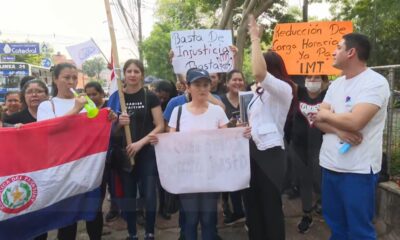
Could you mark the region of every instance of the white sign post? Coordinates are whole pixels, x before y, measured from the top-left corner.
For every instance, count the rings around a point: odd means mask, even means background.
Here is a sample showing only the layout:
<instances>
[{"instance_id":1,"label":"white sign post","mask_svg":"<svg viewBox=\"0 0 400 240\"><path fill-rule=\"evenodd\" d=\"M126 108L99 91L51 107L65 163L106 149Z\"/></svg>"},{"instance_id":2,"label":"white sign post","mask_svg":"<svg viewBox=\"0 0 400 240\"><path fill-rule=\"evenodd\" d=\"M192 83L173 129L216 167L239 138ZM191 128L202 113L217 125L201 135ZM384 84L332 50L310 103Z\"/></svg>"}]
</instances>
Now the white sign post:
<instances>
[{"instance_id":1,"label":"white sign post","mask_svg":"<svg viewBox=\"0 0 400 240\"><path fill-rule=\"evenodd\" d=\"M192 132L188 132L166 133L158 135L159 142L155 147L158 171L162 187L171 193L177 194L186 193L213 192L224 192L235 191L249 187L250 173L249 140L243 137L244 128L229 128L227 129L211 130Z\"/></svg>"},{"instance_id":2,"label":"white sign post","mask_svg":"<svg viewBox=\"0 0 400 240\"><path fill-rule=\"evenodd\" d=\"M186 74L187 70L191 68L198 68L206 70L210 73L221 72L228 72L234 69L234 63L233 54L228 47L232 45L232 34L230 30L218 30L212 29L206 30L197 30L175 31L171 32L171 48L175 54L172 62L175 73Z\"/></svg>"}]
</instances>

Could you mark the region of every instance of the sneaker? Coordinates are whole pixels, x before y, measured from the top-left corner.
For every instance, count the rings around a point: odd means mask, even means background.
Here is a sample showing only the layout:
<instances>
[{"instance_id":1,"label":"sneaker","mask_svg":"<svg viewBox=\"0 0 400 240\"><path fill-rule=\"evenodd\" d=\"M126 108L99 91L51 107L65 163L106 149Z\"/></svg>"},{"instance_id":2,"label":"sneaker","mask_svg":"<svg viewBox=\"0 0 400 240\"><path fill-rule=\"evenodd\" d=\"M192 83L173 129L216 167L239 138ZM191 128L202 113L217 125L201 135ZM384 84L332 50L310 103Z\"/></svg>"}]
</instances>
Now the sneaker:
<instances>
[{"instance_id":1,"label":"sneaker","mask_svg":"<svg viewBox=\"0 0 400 240\"><path fill-rule=\"evenodd\" d=\"M229 226L234 224L236 223L243 222L245 221L245 217L243 213L242 215L238 215L234 213L232 215L224 218L224 224Z\"/></svg>"},{"instance_id":2,"label":"sneaker","mask_svg":"<svg viewBox=\"0 0 400 240\"><path fill-rule=\"evenodd\" d=\"M110 212L109 210L105 217L105 221L107 222L111 222L116 220L117 218L118 220L119 215L119 211L114 210L110 210Z\"/></svg>"},{"instance_id":3,"label":"sneaker","mask_svg":"<svg viewBox=\"0 0 400 240\"><path fill-rule=\"evenodd\" d=\"M309 215L304 215L301 220L298 224L297 227L299 232L304 234L308 232L310 227L313 225L313 220L311 216Z\"/></svg>"},{"instance_id":4,"label":"sneaker","mask_svg":"<svg viewBox=\"0 0 400 240\"><path fill-rule=\"evenodd\" d=\"M216 236L216 240L223 240L222 237L217 234Z\"/></svg>"},{"instance_id":5,"label":"sneaker","mask_svg":"<svg viewBox=\"0 0 400 240\"><path fill-rule=\"evenodd\" d=\"M154 240L155 239L155 235L152 233L146 233L144 237L144 240Z\"/></svg>"},{"instance_id":6,"label":"sneaker","mask_svg":"<svg viewBox=\"0 0 400 240\"><path fill-rule=\"evenodd\" d=\"M134 236L129 236L125 239L128 240L138 240L138 236L136 235Z\"/></svg>"}]
</instances>

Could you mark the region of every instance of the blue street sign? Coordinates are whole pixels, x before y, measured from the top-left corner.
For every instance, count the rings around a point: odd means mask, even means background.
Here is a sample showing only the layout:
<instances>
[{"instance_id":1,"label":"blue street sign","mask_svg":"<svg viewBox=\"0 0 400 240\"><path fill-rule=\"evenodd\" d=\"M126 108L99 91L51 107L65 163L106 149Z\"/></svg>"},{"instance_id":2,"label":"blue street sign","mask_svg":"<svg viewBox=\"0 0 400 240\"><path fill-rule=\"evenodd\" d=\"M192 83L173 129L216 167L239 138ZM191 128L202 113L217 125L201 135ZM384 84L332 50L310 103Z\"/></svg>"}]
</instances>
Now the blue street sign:
<instances>
[{"instance_id":1,"label":"blue street sign","mask_svg":"<svg viewBox=\"0 0 400 240\"><path fill-rule=\"evenodd\" d=\"M50 68L52 64L51 60L48 58L44 58L41 60L41 64L43 67Z\"/></svg>"},{"instance_id":2,"label":"blue street sign","mask_svg":"<svg viewBox=\"0 0 400 240\"><path fill-rule=\"evenodd\" d=\"M0 43L0 54L40 54L40 50L39 43Z\"/></svg>"},{"instance_id":3,"label":"blue street sign","mask_svg":"<svg viewBox=\"0 0 400 240\"><path fill-rule=\"evenodd\" d=\"M15 62L15 58L16 60L15 56L8 55L5 55L1 56L1 62Z\"/></svg>"}]
</instances>

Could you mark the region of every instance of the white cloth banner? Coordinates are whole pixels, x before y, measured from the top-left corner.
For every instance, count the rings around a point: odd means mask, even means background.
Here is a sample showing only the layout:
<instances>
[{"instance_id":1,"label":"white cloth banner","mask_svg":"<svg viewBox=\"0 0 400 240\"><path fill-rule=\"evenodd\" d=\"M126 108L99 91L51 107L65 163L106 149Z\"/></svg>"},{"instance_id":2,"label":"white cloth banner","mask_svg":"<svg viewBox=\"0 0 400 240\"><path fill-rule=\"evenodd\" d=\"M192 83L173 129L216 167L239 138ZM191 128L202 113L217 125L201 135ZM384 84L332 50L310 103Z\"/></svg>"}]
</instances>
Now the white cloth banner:
<instances>
[{"instance_id":1,"label":"white cloth banner","mask_svg":"<svg viewBox=\"0 0 400 240\"><path fill-rule=\"evenodd\" d=\"M229 30L202 29L204 30L197 30L175 31L171 32L171 48L174 52L174 56L172 62L175 73L186 74L187 70L191 68L198 68L206 70L210 73L221 72L230 72L234 67L233 54L228 47L232 44L232 32Z\"/></svg>"},{"instance_id":2,"label":"white cloth banner","mask_svg":"<svg viewBox=\"0 0 400 240\"><path fill-rule=\"evenodd\" d=\"M159 142L155 147L158 171L162 187L169 192L173 194L207 192L224 192L235 191L249 187L250 175L250 171L249 140L243 137L244 128L226 128L228 129L211 130L188 132L166 133L158 135Z\"/></svg>"},{"instance_id":3,"label":"white cloth banner","mask_svg":"<svg viewBox=\"0 0 400 240\"><path fill-rule=\"evenodd\" d=\"M101 52L100 50L92 39L91 39L87 41L76 45L66 47L67 50L76 65L80 67L85 61L86 60L92 56L102 53Z\"/></svg>"}]
</instances>

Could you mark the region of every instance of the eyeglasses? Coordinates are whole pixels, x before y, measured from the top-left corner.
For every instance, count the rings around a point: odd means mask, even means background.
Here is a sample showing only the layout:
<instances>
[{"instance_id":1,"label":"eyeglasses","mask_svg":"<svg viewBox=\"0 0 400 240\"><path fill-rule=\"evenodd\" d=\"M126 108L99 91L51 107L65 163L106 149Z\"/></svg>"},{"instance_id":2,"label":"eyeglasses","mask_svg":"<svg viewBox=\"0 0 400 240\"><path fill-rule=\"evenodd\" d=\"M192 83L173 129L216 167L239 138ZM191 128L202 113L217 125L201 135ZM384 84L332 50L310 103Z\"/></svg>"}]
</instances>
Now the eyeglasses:
<instances>
[{"instance_id":1,"label":"eyeglasses","mask_svg":"<svg viewBox=\"0 0 400 240\"><path fill-rule=\"evenodd\" d=\"M26 91L25 95L26 93L26 95L41 94L45 93L45 91L43 90L34 89Z\"/></svg>"}]
</instances>

